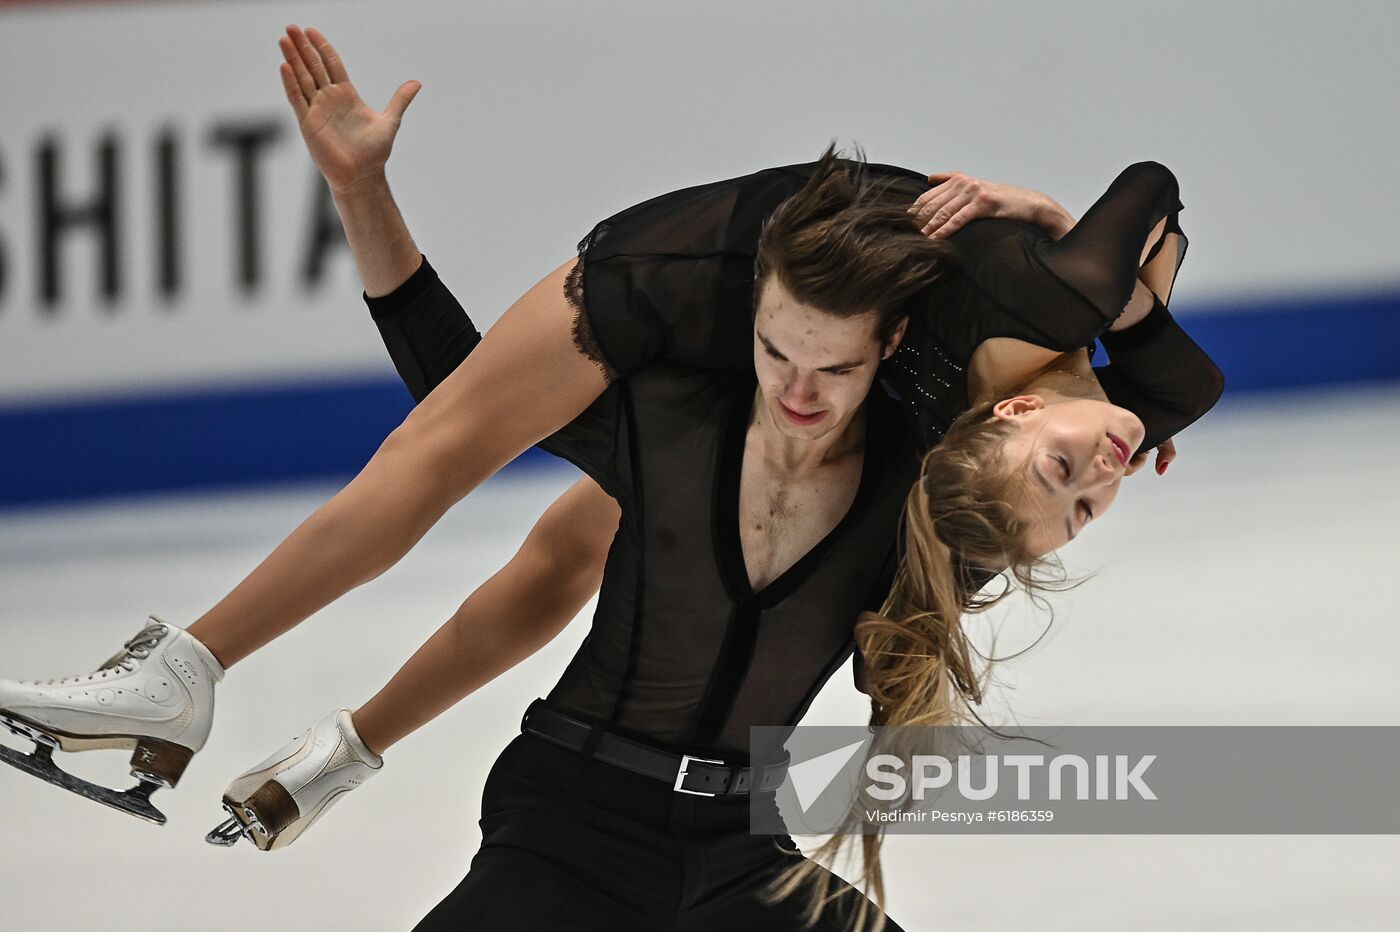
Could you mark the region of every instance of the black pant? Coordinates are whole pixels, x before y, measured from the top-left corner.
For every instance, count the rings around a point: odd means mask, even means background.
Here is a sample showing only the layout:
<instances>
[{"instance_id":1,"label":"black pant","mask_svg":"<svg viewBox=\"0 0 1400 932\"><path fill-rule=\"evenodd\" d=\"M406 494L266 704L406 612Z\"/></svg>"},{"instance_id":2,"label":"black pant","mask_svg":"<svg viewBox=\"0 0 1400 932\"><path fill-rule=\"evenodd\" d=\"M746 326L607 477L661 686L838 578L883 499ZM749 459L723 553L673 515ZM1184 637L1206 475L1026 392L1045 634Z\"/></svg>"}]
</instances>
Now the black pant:
<instances>
[{"instance_id":1,"label":"black pant","mask_svg":"<svg viewBox=\"0 0 1400 932\"><path fill-rule=\"evenodd\" d=\"M523 732L506 747L491 769L483 791L481 826L483 842L462 882L416 926L415 932L725 932L800 930L807 896L804 890L775 905L763 902L758 895L765 881L798 858L780 849L798 850L790 836L749 834L749 806L775 806L773 792L747 797L703 797L674 792L668 784L582 755ZM828 906L814 930L847 930L859 891L835 876L831 890L847 891ZM887 932L903 932L897 924L887 920Z\"/></svg>"}]
</instances>

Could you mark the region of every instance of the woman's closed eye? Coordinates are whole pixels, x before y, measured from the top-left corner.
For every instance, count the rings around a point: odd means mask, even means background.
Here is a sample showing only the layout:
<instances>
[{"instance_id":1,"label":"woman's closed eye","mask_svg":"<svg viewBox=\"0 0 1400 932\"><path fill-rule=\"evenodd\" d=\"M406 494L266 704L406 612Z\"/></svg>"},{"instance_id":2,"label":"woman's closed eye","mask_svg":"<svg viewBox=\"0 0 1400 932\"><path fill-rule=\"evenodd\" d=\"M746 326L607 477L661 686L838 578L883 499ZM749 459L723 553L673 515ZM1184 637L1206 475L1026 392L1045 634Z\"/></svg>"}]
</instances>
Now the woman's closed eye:
<instances>
[{"instance_id":1,"label":"woman's closed eye","mask_svg":"<svg viewBox=\"0 0 1400 932\"><path fill-rule=\"evenodd\" d=\"M1082 520L1080 527L1093 520L1094 515L1092 507L1087 500L1081 499L1076 502L1075 508ZM1067 483L1072 475L1072 468L1067 458L1055 453L1054 457L1060 467L1064 479Z\"/></svg>"}]
</instances>

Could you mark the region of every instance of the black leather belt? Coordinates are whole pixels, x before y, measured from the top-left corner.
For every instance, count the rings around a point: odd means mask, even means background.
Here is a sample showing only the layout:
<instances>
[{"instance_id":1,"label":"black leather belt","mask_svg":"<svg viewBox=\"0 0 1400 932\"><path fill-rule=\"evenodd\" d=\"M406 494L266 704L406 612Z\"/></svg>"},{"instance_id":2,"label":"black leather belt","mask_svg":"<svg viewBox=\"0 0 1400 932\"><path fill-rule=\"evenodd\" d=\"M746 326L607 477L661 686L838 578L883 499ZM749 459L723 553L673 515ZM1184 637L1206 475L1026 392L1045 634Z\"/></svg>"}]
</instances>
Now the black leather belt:
<instances>
[{"instance_id":1,"label":"black leather belt","mask_svg":"<svg viewBox=\"0 0 1400 932\"><path fill-rule=\"evenodd\" d=\"M700 796L738 796L773 790L783 782L789 763L788 755L778 762L753 766L736 766L717 760L669 751L605 730L545 706L543 699L536 698L528 707L521 722L521 730L577 752L582 751L593 736L593 758L669 783L674 791Z\"/></svg>"}]
</instances>

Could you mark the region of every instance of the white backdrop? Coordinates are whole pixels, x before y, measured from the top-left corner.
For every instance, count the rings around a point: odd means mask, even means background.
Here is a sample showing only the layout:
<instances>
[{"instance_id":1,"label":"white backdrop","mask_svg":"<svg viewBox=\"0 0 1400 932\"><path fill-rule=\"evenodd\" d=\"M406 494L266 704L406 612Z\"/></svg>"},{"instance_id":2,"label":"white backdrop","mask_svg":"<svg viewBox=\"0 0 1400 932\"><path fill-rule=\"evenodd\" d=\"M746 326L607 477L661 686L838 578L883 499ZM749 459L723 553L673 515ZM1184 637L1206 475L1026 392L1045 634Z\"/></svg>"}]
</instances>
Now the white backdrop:
<instances>
[{"instance_id":1,"label":"white backdrop","mask_svg":"<svg viewBox=\"0 0 1400 932\"><path fill-rule=\"evenodd\" d=\"M362 92L381 107L399 81L417 77L426 87L409 112L390 175L417 239L483 326L563 257L598 218L663 190L815 157L830 138L863 144L871 158L931 170L953 168L1042 188L1079 213L1127 162L1155 157L1180 176L1192 249L1174 305L1189 314L1193 300L1400 283L1392 230L1399 203L1392 167L1400 162L1400 110L1392 62L1400 8L1385 2L1315 3L909 2L529 3L303 2L26 4L0 11L0 358L0 401L388 370L345 252L332 252L324 277L310 288L300 278L316 187L278 83L276 38L288 20L319 26L340 47ZM116 141L120 294L114 302L98 297L98 237L86 227L61 238L60 300L39 300L39 149L53 139L60 203L82 204L97 194L97 144L108 133ZM269 123L281 129L254 161L261 190L260 283L249 292L239 288L234 156L210 140L219 127ZM183 283L172 299L157 287L157 137L175 139Z\"/></svg>"}]
</instances>

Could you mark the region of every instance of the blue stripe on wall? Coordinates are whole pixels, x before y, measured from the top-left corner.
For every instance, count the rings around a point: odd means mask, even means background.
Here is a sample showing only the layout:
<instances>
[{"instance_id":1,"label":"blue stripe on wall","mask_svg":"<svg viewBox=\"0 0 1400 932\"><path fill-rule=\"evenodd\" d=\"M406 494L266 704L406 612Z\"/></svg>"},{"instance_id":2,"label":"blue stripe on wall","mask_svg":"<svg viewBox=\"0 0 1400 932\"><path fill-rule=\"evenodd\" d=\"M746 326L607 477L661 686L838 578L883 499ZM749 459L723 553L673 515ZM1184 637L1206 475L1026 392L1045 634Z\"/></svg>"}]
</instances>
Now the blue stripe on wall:
<instances>
[{"instance_id":1,"label":"blue stripe on wall","mask_svg":"<svg viewBox=\"0 0 1400 932\"><path fill-rule=\"evenodd\" d=\"M0 507L129 493L244 485L320 477L350 477L372 456L381 441L411 410L411 397L393 376L300 385L182 393L177 395L59 403L0 409L0 437L4 438L5 454L0 464ZM553 458L534 449L517 461L541 463Z\"/></svg>"},{"instance_id":2,"label":"blue stripe on wall","mask_svg":"<svg viewBox=\"0 0 1400 932\"><path fill-rule=\"evenodd\" d=\"M411 407L410 397L396 378L385 377L267 387L1 407L0 507L149 491L223 487L322 477L347 478L359 469ZM1196 306L1182 321L1225 372L1229 394L1350 382L1400 379L1400 290L1369 294L1218 307ZM515 463L515 468L553 459L533 449Z\"/></svg>"},{"instance_id":3,"label":"blue stripe on wall","mask_svg":"<svg viewBox=\"0 0 1400 932\"><path fill-rule=\"evenodd\" d=\"M1192 305L1190 316L1180 318L1190 334L1206 349L1225 374L1228 393L1295 388L1361 381L1400 379L1400 290L1368 293L1220 306Z\"/></svg>"}]
</instances>

